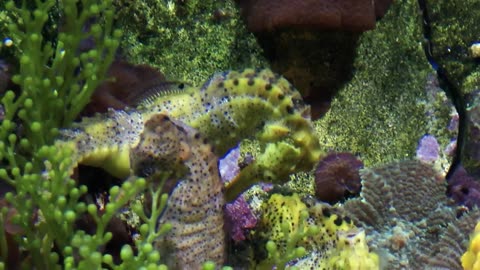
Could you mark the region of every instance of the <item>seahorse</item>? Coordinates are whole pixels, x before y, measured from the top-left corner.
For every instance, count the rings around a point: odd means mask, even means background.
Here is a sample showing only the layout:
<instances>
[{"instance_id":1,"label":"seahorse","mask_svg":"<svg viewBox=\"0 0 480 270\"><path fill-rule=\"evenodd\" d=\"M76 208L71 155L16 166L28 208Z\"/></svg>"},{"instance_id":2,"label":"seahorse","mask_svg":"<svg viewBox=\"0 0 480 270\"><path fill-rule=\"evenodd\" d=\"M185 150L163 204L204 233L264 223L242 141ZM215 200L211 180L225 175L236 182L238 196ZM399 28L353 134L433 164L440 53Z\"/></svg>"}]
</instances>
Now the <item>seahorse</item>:
<instances>
[{"instance_id":1,"label":"seahorse","mask_svg":"<svg viewBox=\"0 0 480 270\"><path fill-rule=\"evenodd\" d=\"M100 167L115 176L122 178L132 175L149 176L173 170L178 178L178 184L173 190L168 201L168 205L159 222L171 222L176 228L159 242L158 247L172 246L172 257L179 260L178 267L194 265L209 259L221 264L224 258L218 251L224 248L219 239L223 232L223 214L221 210L225 199L232 200L247 187L259 181L284 180L289 174L303 170L309 170L316 164L322 153L309 118L309 106L303 103L301 96L286 79L268 70L247 69L241 72L232 71L216 74L199 89L183 85L177 85L170 91L163 91L149 96L134 109L113 111L91 118L85 118L70 129L62 131L62 135L56 143L58 147L71 148L76 163ZM225 192L218 180L218 170L215 157L221 156L246 138L255 138L260 142L264 152L257 156L255 161L242 170L234 182L228 184ZM205 138L212 147L199 144L197 137ZM216 245L207 244L215 238ZM195 244L207 251L196 249Z\"/></svg>"},{"instance_id":2,"label":"seahorse","mask_svg":"<svg viewBox=\"0 0 480 270\"><path fill-rule=\"evenodd\" d=\"M225 250L225 235L223 229L223 207L225 203L223 191L223 185L220 179L217 165L218 161L216 155L212 152L212 148L198 131L162 113L152 115L146 122L138 144L130 151L130 160L133 173L145 177L150 181L167 176L177 178L178 183L170 194L167 206L159 220L159 226L165 223L172 224L172 230L155 241L155 245L168 260L167 264L174 269L200 269L202 264L208 260L220 265L224 264Z\"/></svg>"},{"instance_id":3,"label":"seahorse","mask_svg":"<svg viewBox=\"0 0 480 270\"><path fill-rule=\"evenodd\" d=\"M215 154L220 157L243 140L247 138L257 138L264 152L255 158L255 162L244 168L236 180L228 184L227 199L232 200L247 187L259 181L280 181L288 179L288 175L300 171L311 170L323 153L309 119L310 107L304 103L299 92L284 78L267 69L261 70L247 69L240 72L234 71L218 73L208 80L200 89L184 85L176 86L170 91L162 91L145 98L135 110L117 111L110 110L107 114L85 119L69 130L63 131L63 136L57 143L63 147L70 147L74 152L74 159L83 164L101 167L113 175L122 178L130 175L129 149L136 145L143 130L143 125L151 116L162 112L198 130L213 146Z\"/></svg>"}]
</instances>

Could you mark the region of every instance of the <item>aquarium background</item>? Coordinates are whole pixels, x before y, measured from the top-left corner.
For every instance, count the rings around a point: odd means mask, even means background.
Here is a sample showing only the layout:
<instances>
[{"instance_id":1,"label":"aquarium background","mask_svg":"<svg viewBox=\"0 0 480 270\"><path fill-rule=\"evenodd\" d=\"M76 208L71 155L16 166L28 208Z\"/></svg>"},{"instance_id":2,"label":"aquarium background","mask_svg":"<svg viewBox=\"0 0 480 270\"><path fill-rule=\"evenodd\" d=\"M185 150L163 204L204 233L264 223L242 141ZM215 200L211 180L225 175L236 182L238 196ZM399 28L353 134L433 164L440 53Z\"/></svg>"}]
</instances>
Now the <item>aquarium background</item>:
<instances>
[{"instance_id":1,"label":"aquarium background","mask_svg":"<svg viewBox=\"0 0 480 270\"><path fill-rule=\"evenodd\" d=\"M189 0L52 0L36 1L0 1L0 269L480 269L479 253L480 153L479 36L480 1L474 0L459 1L401 0L373 1L267 0L207 1Z\"/></svg>"}]
</instances>

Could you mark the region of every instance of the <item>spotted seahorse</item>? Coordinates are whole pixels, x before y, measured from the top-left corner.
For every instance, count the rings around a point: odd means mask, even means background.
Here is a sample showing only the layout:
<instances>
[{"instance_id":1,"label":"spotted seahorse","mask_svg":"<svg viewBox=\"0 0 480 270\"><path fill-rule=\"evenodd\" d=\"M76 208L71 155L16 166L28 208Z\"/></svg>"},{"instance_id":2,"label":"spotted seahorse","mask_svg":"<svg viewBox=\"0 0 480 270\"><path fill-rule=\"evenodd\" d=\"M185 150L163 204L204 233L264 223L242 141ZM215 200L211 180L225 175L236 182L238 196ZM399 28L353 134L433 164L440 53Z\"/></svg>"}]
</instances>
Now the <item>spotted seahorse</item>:
<instances>
[{"instance_id":1,"label":"spotted seahorse","mask_svg":"<svg viewBox=\"0 0 480 270\"><path fill-rule=\"evenodd\" d=\"M210 146L199 132L181 122L173 120L162 112L150 117L146 122L138 143L130 152L130 158L133 173L143 176L153 182L156 178L171 177L178 178L178 183L170 194L167 206L159 220L159 226L167 222L172 225L172 229L167 234L156 240L155 246L168 261L168 265L174 269L200 269L202 264L208 260L220 265L224 262L225 250L225 236L223 230L223 207L225 202L223 194L223 185L218 174L217 159Z\"/></svg>"},{"instance_id":2,"label":"spotted seahorse","mask_svg":"<svg viewBox=\"0 0 480 270\"><path fill-rule=\"evenodd\" d=\"M227 199L231 200L246 187L258 181L280 181L288 179L288 175L300 171L309 170L315 165L322 153L309 118L310 107L304 103L299 92L284 78L267 69L261 70L246 69L240 72L234 71L219 73L213 76L200 88L184 86L176 88L172 91L161 92L148 98L139 104L136 110L114 111L91 118L86 118L71 129L63 131L63 137L57 142L63 147L71 148L74 152L74 158L78 163L101 167L113 175L122 178L130 175L129 149L137 144L145 122L152 116L162 112L196 129L209 140L217 156L222 156L230 149L246 138L256 138L264 152L255 157L254 162L242 170L239 177L227 188Z\"/></svg>"},{"instance_id":3,"label":"spotted seahorse","mask_svg":"<svg viewBox=\"0 0 480 270\"><path fill-rule=\"evenodd\" d=\"M178 87L173 91L163 92L148 98L135 109L120 111L111 110L106 114L84 119L70 129L62 131L62 135L56 143L58 147L71 148L76 163L100 167L115 176L122 178L133 174L144 176L174 168L176 173L185 172L177 175L179 182L173 190L160 222L171 222L176 228L165 238L158 242L173 246L173 258L184 259L178 266L188 265L211 259L221 264L223 257L216 249L224 249L223 243L212 246L207 243L223 235L223 217L219 206L224 202L222 189L217 180L218 174L215 156L221 156L244 139L253 138L258 140L264 152L255 157L255 161L241 171L235 182L227 186L226 199L232 199L246 187L258 181L285 180L290 173L312 169L322 153L309 118L309 106L304 104L300 95L287 80L268 70L247 69L240 72L233 71L216 74L200 88L190 87ZM209 154L206 147L195 140L197 136L205 137L212 147ZM201 252L190 246L194 243L210 251ZM213 229L218 235L210 235ZM213 217L207 219L206 212Z\"/></svg>"}]
</instances>

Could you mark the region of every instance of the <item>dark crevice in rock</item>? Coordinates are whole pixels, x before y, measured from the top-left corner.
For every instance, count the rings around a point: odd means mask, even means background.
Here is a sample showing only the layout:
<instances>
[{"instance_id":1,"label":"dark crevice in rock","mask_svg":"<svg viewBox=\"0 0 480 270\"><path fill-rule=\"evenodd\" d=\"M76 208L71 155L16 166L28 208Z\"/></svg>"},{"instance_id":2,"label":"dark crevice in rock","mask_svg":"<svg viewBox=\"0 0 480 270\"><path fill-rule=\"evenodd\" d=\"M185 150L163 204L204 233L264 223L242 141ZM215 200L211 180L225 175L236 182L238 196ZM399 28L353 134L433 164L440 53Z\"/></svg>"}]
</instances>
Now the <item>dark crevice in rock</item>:
<instances>
[{"instance_id":1,"label":"dark crevice in rock","mask_svg":"<svg viewBox=\"0 0 480 270\"><path fill-rule=\"evenodd\" d=\"M461 90L453 84L450 80L447 72L434 58L432 54L434 44L431 41L431 34L430 19L427 4L427 0L418 0L419 5L422 12L423 20L423 30L425 39L424 44L425 55L427 59L436 71L438 76L441 88L445 91L447 95L452 101L456 109L459 116L459 126L457 142L456 152L449 170L446 177L449 179L456 169L461 163L461 156L463 148L465 144L466 138L467 123L466 118L466 112L465 99L461 92Z\"/></svg>"}]
</instances>

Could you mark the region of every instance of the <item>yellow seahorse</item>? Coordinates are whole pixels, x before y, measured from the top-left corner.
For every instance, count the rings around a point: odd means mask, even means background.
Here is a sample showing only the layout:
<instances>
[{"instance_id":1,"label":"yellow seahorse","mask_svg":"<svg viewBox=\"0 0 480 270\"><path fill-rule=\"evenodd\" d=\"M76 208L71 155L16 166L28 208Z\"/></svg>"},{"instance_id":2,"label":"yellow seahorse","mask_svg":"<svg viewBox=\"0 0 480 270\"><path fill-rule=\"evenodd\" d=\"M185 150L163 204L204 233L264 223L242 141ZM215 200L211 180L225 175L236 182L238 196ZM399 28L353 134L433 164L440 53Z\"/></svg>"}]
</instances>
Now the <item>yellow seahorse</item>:
<instances>
[{"instance_id":1,"label":"yellow seahorse","mask_svg":"<svg viewBox=\"0 0 480 270\"><path fill-rule=\"evenodd\" d=\"M163 113L159 113L151 116L146 122L138 144L131 151L130 156L133 173L142 175L150 181L167 177L178 179L178 183L171 193L166 207L159 220L159 226L167 222L172 225L172 229L165 235L155 240L155 246L167 260L167 264L174 269L200 269L202 264L208 260L220 265L224 264L225 250L225 235L223 231L223 208L225 201L223 194L223 185L220 179L217 166L218 160L212 151L211 147L196 130L178 121L173 120Z\"/></svg>"},{"instance_id":2,"label":"yellow seahorse","mask_svg":"<svg viewBox=\"0 0 480 270\"><path fill-rule=\"evenodd\" d=\"M217 156L222 156L245 138L257 138L264 152L256 157L254 162L242 170L240 175L227 187L227 200L232 200L247 187L259 181L285 181L291 173L312 169L322 153L309 118L310 107L304 103L299 92L284 78L267 69L261 70L246 69L240 72L234 71L219 73L210 78L200 89L186 86L181 90L163 92L148 98L138 106L137 110L111 111L106 114L91 118L86 118L71 129L63 131L62 138L56 143L63 147L70 147L75 153L74 160L81 164L100 167L117 177L124 178L131 173L130 167L129 150L137 144L145 122L153 115L162 112L196 129L209 140Z\"/></svg>"},{"instance_id":3,"label":"yellow seahorse","mask_svg":"<svg viewBox=\"0 0 480 270\"><path fill-rule=\"evenodd\" d=\"M67 147L73 150L76 163L100 167L115 176L123 178L132 174L145 177L152 177L163 172L173 172L178 179L178 183L170 195L167 207L159 222L174 223L174 229L163 238L158 240L158 248L171 248L174 267L186 269L197 269L200 262L211 260L221 265L224 259L223 220L222 208L225 199L232 200L247 187L259 181L285 181L291 173L312 169L322 153L309 118L309 106L304 104L300 95L287 80L268 70L247 69L241 72L229 72L216 74L200 88L184 87L180 90L164 92L146 99L135 110L113 111L91 118L85 118L70 129L62 131L62 135L56 143L58 147ZM225 194L218 178L217 158L246 138L255 138L260 142L264 152L255 158L254 162L242 170L239 177L228 185ZM200 143L197 138L205 138L210 144Z\"/></svg>"}]
</instances>

